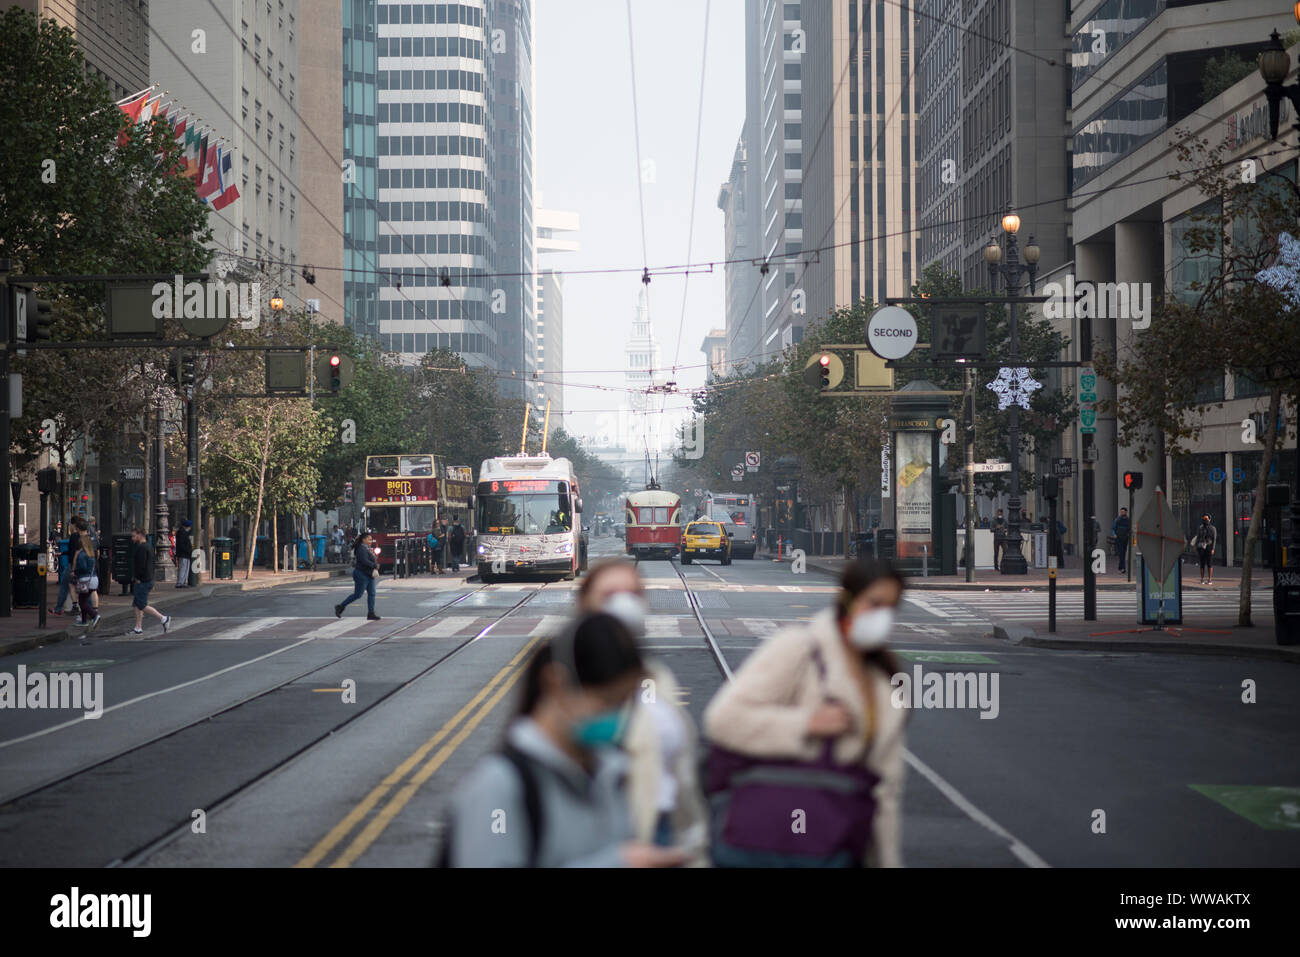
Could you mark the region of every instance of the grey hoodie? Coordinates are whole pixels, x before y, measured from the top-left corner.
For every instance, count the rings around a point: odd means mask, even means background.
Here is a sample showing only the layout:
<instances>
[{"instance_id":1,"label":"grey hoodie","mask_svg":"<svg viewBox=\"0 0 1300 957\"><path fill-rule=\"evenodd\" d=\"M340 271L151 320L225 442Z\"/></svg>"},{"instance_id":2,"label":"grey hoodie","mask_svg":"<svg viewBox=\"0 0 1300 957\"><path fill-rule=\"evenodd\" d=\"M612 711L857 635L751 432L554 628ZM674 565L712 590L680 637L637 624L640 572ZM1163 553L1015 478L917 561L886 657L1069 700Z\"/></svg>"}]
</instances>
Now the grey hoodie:
<instances>
[{"instance_id":1,"label":"grey hoodie","mask_svg":"<svg viewBox=\"0 0 1300 957\"><path fill-rule=\"evenodd\" d=\"M627 764L624 753L612 748L598 750L594 774L590 775L552 742L530 717L517 718L506 733L510 744L535 761L543 830L538 850L538 867L621 867L620 844L634 839L623 790ZM506 758L489 753L469 774L451 797L452 859L457 867L522 867L527 865L529 847L528 822L520 776Z\"/></svg>"}]
</instances>

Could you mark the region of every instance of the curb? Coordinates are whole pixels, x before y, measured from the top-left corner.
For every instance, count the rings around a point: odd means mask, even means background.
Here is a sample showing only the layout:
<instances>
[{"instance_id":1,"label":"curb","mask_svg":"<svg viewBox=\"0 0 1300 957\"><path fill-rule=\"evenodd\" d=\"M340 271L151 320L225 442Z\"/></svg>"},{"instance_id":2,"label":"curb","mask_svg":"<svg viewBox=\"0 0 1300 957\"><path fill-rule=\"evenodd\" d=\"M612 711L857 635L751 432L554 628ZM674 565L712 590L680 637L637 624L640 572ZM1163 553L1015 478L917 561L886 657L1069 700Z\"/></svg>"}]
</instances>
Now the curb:
<instances>
[{"instance_id":1,"label":"curb","mask_svg":"<svg viewBox=\"0 0 1300 957\"><path fill-rule=\"evenodd\" d=\"M1075 650L1128 651L1237 657L1300 663L1300 648L1257 646L1236 646L1206 643L1187 644L1165 641L1122 641L1062 638L1045 638L1034 633L1014 643L1027 646L1059 650Z\"/></svg>"},{"instance_id":2,"label":"curb","mask_svg":"<svg viewBox=\"0 0 1300 957\"><path fill-rule=\"evenodd\" d=\"M1046 594L1049 590L1049 583L1034 579L1021 579L1019 583L1001 582L981 582L969 583L964 580L948 580L937 576L925 577L909 574L905 576L908 590L948 590L981 592L988 591L1022 592L1026 589ZM1098 581L1096 591L1133 591L1137 583L1127 582ZM809 560L807 566L837 576L843 567L827 565L820 562ZM1083 583L1057 583L1057 592L1084 591Z\"/></svg>"},{"instance_id":3,"label":"curb","mask_svg":"<svg viewBox=\"0 0 1300 957\"><path fill-rule=\"evenodd\" d=\"M290 581L244 582L222 580L220 583L202 584L195 587L195 594L190 594L150 597L150 604L154 607L160 609L187 604L192 601L222 593L238 593L340 577L348 569L309 573L307 576ZM0 639L0 657L32 650L72 638L81 638L98 632L87 632L83 626L67 625L60 631L50 631L18 636L8 640ZM102 614L99 628L129 621L134 617L130 607Z\"/></svg>"}]
</instances>

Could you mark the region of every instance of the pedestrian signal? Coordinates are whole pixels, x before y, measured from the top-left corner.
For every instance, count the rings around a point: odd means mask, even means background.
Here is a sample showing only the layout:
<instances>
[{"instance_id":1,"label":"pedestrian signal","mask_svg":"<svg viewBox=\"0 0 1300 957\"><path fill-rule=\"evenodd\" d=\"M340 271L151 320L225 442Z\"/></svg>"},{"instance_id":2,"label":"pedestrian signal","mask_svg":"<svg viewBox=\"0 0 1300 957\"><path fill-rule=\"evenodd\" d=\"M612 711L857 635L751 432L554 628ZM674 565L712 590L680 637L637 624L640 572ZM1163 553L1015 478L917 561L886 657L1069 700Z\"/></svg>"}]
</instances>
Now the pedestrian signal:
<instances>
[{"instance_id":1,"label":"pedestrian signal","mask_svg":"<svg viewBox=\"0 0 1300 957\"><path fill-rule=\"evenodd\" d=\"M1124 473L1123 482L1125 489L1132 491L1142 488L1143 473L1130 471Z\"/></svg>"},{"instance_id":2,"label":"pedestrian signal","mask_svg":"<svg viewBox=\"0 0 1300 957\"><path fill-rule=\"evenodd\" d=\"M195 376L196 362L194 355L184 355L180 361L180 375L179 384L182 386L194 386L196 378Z\"/></svg>"}]
</instances>

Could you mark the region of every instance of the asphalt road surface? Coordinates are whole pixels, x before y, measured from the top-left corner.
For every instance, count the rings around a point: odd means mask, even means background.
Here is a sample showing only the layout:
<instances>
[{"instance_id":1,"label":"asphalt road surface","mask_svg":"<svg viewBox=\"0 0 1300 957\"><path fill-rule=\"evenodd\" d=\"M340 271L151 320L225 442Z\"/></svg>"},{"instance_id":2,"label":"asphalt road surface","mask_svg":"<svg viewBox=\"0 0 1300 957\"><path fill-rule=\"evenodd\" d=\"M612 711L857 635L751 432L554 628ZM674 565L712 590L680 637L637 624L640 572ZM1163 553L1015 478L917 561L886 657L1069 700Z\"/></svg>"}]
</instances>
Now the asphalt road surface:
<instances>
[{"instance_id":1,"label":"asphalt road surface","mask_svg":"<svg viewBox=\"0 0 1300 957\"><path fill-rule=\"evenodd\" d=\"M72 709L0 710L0 864L15 866L422 866L434 856L444 797L479 756L496 746L515 705L516 684L528 652L560 626L571 609L575 583L478 584L461 575L380 581L378 622L366 622L361 601L336 620L331 607L351 590L340 580L187 603L165 637L153 621L142 637L110 631L2 659L0 670L103 676L103 715L93 720ZM1014 648L991 637L989 624L1042 597L1010 592L996 597L927 591L907 596L893 641L912 677L960 675L989 695L964 706L912 710L904 804L904 862L909 866L1283 866L1300 864L1300 672L1288 663L1220 657ZM697 721L724 679L717 652L733 671L774 630L806 619L834 601L835 582L822 572L794 574L789 563L739 559L727 568L708 561L681 568L665 561L641 563L651 608L646 644L679 678L684 702ZM591 558L621 551L619 539L592 538Z\"/></svg>"}]
</instances>

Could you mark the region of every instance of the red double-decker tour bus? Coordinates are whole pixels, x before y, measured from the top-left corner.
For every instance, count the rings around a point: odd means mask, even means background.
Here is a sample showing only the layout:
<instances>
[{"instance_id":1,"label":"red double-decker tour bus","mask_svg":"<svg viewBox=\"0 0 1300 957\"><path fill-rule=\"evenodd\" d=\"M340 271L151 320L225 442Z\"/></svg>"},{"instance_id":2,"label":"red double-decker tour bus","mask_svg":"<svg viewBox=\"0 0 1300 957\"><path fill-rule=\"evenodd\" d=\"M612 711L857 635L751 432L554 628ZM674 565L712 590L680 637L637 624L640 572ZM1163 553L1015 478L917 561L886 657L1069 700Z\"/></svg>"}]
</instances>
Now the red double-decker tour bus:
<instances>
[{"instance_id":1,"label":"red double-decker tour bus","mask_svg":"<svg viewBox=\"0 0 1300 957\"><path fill-rule=\"evenodd\" d=\"M390 569L395 561L395 542L402 537L425 537L441 518L459 518L469 536L471 519L470 501L474 488L472 470L465 466L446 466L438 454L425 454L368 456L366 460L364 527L373 533L381 569Z\"/></svg>"}]
</instances>

